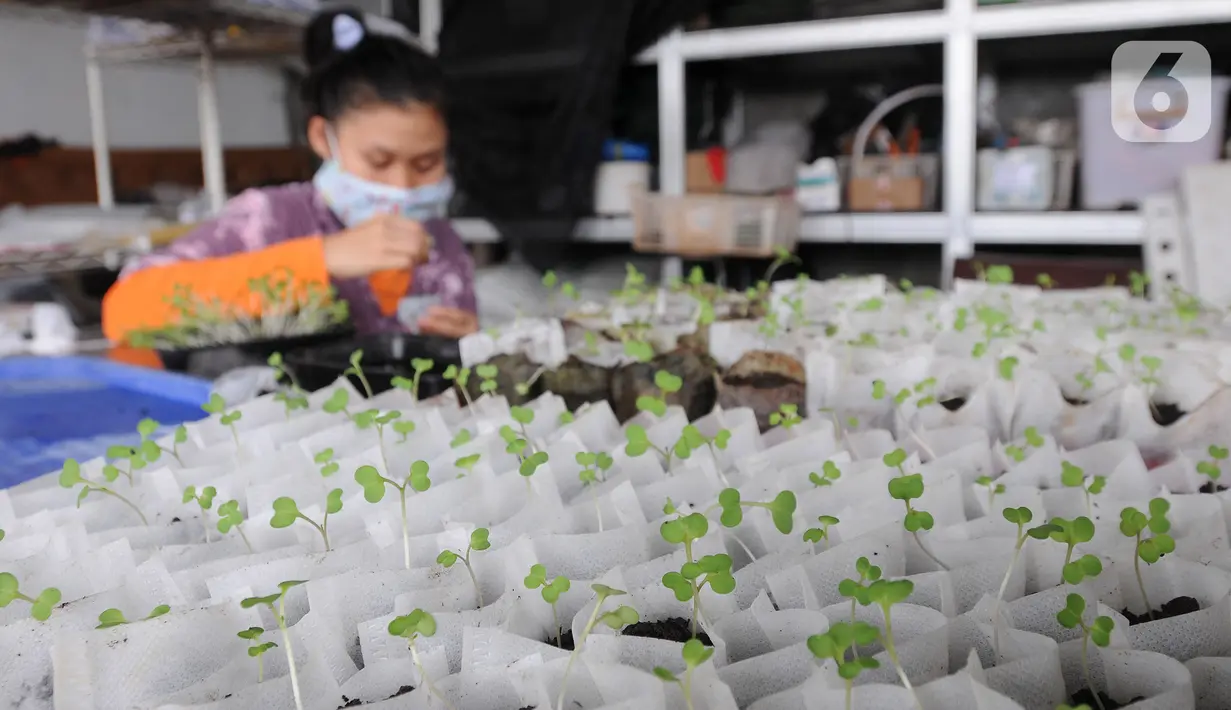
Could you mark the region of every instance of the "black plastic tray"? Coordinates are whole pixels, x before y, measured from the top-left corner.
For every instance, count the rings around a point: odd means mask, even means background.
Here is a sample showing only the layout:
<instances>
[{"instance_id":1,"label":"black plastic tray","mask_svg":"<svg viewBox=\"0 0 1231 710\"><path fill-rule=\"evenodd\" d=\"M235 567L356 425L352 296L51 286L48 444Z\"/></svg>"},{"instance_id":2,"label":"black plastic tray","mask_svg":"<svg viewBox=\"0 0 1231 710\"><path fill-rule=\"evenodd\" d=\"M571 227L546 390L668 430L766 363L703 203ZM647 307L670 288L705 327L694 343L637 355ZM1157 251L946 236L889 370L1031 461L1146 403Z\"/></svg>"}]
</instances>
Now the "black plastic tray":
<instances>
[{"instance_id":1,"label":"black plastic tray","mask_svg":"<svg viewBox=\"0 0 1231 710\"><path fill-rule=\"evenodd\" d=\"M412 359L423 358L434 360L434 368L420 377L419 396L423 399L446 392L452 384L441 376L449 365L461 366L460 348L457 339L399 333L382 333L295 349L284 354L284 360L295 375L301 387L314 392L335 382L349 366L349 357L355 349L363 349L362 369L375 395L388 390L394 377L412 378L414 374L410 364ZM358 391L363 392L362 383L353 375L348 377Z\"/></svg>"},{"instance_id":2,"label":"black plastic tray","mask_svg":"<svg viewBox=\"0 0 1231 710\"><path fill-rule=\"evenodd\" d=\"M214 378L235 367L246 365L261 365L266 363L270 355L276 352L285 354L305 347L320 346L335 342L351 340L354 336L354 329L348 326L315 333L286 338L268 339L184 349L156 351L162 361L164 368L170 371L187 373L208 378Z\"/></svg>"}]
</instances>

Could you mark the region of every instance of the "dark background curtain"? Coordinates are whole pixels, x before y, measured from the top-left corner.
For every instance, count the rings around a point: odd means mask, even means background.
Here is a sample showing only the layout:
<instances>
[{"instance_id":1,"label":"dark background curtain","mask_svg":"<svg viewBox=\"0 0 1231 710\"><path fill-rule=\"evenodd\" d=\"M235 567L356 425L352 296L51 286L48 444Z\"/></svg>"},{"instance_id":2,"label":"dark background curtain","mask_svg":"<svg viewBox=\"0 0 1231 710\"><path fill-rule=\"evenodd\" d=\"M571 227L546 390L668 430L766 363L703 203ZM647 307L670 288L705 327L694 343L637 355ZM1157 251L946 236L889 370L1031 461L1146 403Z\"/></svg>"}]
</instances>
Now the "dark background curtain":
<instances>
[{"instance_id":1,"label":"dark background curtain","mask_svg":"<svg viewBox=\"0 0 1231 710\"><path fill-rule=\"evenodd\" d=\"M449 83L449 118L455 177L461 194L463 214L488 219L525 258L538 268L548 268L565 253L578 219L592 214L593 182L604 140L611 137L617 96L630 58L674 27L704 12L709 0L446 0L438 53Z\"/></svg>"}]
</instances>

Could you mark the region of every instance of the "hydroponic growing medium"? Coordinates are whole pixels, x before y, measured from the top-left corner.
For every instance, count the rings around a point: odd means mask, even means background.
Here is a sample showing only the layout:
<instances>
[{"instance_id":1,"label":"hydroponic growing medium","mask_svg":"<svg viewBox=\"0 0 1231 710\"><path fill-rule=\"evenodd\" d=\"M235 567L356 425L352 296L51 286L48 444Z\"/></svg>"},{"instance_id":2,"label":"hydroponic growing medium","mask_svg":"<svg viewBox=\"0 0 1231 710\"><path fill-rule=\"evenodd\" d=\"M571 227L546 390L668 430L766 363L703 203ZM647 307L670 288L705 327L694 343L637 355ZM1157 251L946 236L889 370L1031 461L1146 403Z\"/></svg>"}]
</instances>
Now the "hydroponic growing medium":
<instances>
[{"instance_id":1,"label":"hydroponic growing medium","mask_svg":"<svg viewBox=\"0 0 1231 710\"><path fill-rule=\"evenodd\" d=\"M138 445L62 466L0 495L0 697L16 708L378 710L793 710L909 708L920 710L1191 709L1231 707L1231 578L1225 469L1231 437L1227 313L1177 291L1144 297L1146 282L1081 291L1013 285L1007 268L993 267L947 294L875 277L768 282L738 295L704 284L699 274L659 289L630 267L625 286L606 303L584 303L549 274L544 297L559 318L527 318L463 339L449 364L417 356L380 391L371 384L369 352L355 350L335 383L310 392L281 353L269 356L283 389L239 405L211 396L203 418L161 439L155 422L142 421ZM430 395L424 383L436 371L444 385Z\"/></svg>"}]
</instances>

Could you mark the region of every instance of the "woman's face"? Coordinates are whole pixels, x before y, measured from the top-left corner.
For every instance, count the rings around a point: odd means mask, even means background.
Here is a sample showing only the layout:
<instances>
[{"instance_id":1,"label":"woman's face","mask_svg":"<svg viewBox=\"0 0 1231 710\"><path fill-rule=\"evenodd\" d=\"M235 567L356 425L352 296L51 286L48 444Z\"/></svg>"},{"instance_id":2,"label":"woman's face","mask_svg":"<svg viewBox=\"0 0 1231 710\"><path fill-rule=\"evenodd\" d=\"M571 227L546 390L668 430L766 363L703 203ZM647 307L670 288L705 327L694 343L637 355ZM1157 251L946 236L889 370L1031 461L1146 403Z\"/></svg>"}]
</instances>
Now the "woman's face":
<instances>
[{"instance_id":1,"label":"woman's face","mask_svg":"<svg viewBox=\"0 0 1231 710\"><path fill-rule=\"evenodd\" d=\"M397 104L376 103L345 112L332 126L339 154L333 157L328 136L329 124L319 115L310 120L308 134L310 145L321 159L337 157L343 170L364 179L400 188L413 188L437 182L446 177L447 130L440 112L433 107L419 103Z\"/></svg>"}]
</instances>

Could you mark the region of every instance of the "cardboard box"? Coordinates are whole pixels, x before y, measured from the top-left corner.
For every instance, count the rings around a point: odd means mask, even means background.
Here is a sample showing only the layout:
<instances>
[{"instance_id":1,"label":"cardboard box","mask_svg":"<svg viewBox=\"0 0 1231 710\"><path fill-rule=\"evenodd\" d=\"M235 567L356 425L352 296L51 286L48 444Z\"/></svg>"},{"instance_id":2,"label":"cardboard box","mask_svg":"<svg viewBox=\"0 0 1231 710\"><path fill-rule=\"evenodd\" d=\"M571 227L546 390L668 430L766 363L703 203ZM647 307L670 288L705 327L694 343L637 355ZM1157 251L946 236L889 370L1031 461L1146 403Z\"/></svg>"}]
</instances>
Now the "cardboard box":
<instances>
[{"instance_id":1,"label":"cardboard box","mask_svg":"<svg viewBox=\"0 0 1231 710\"><path fill-rule=\"evenodd\" d=\"M693 151L687 153L685 166L686 180L686 192L708 194L724 192L726 183L726 151L721 148L712 148L707 150Z\"/></svg>"}]
</instances>

